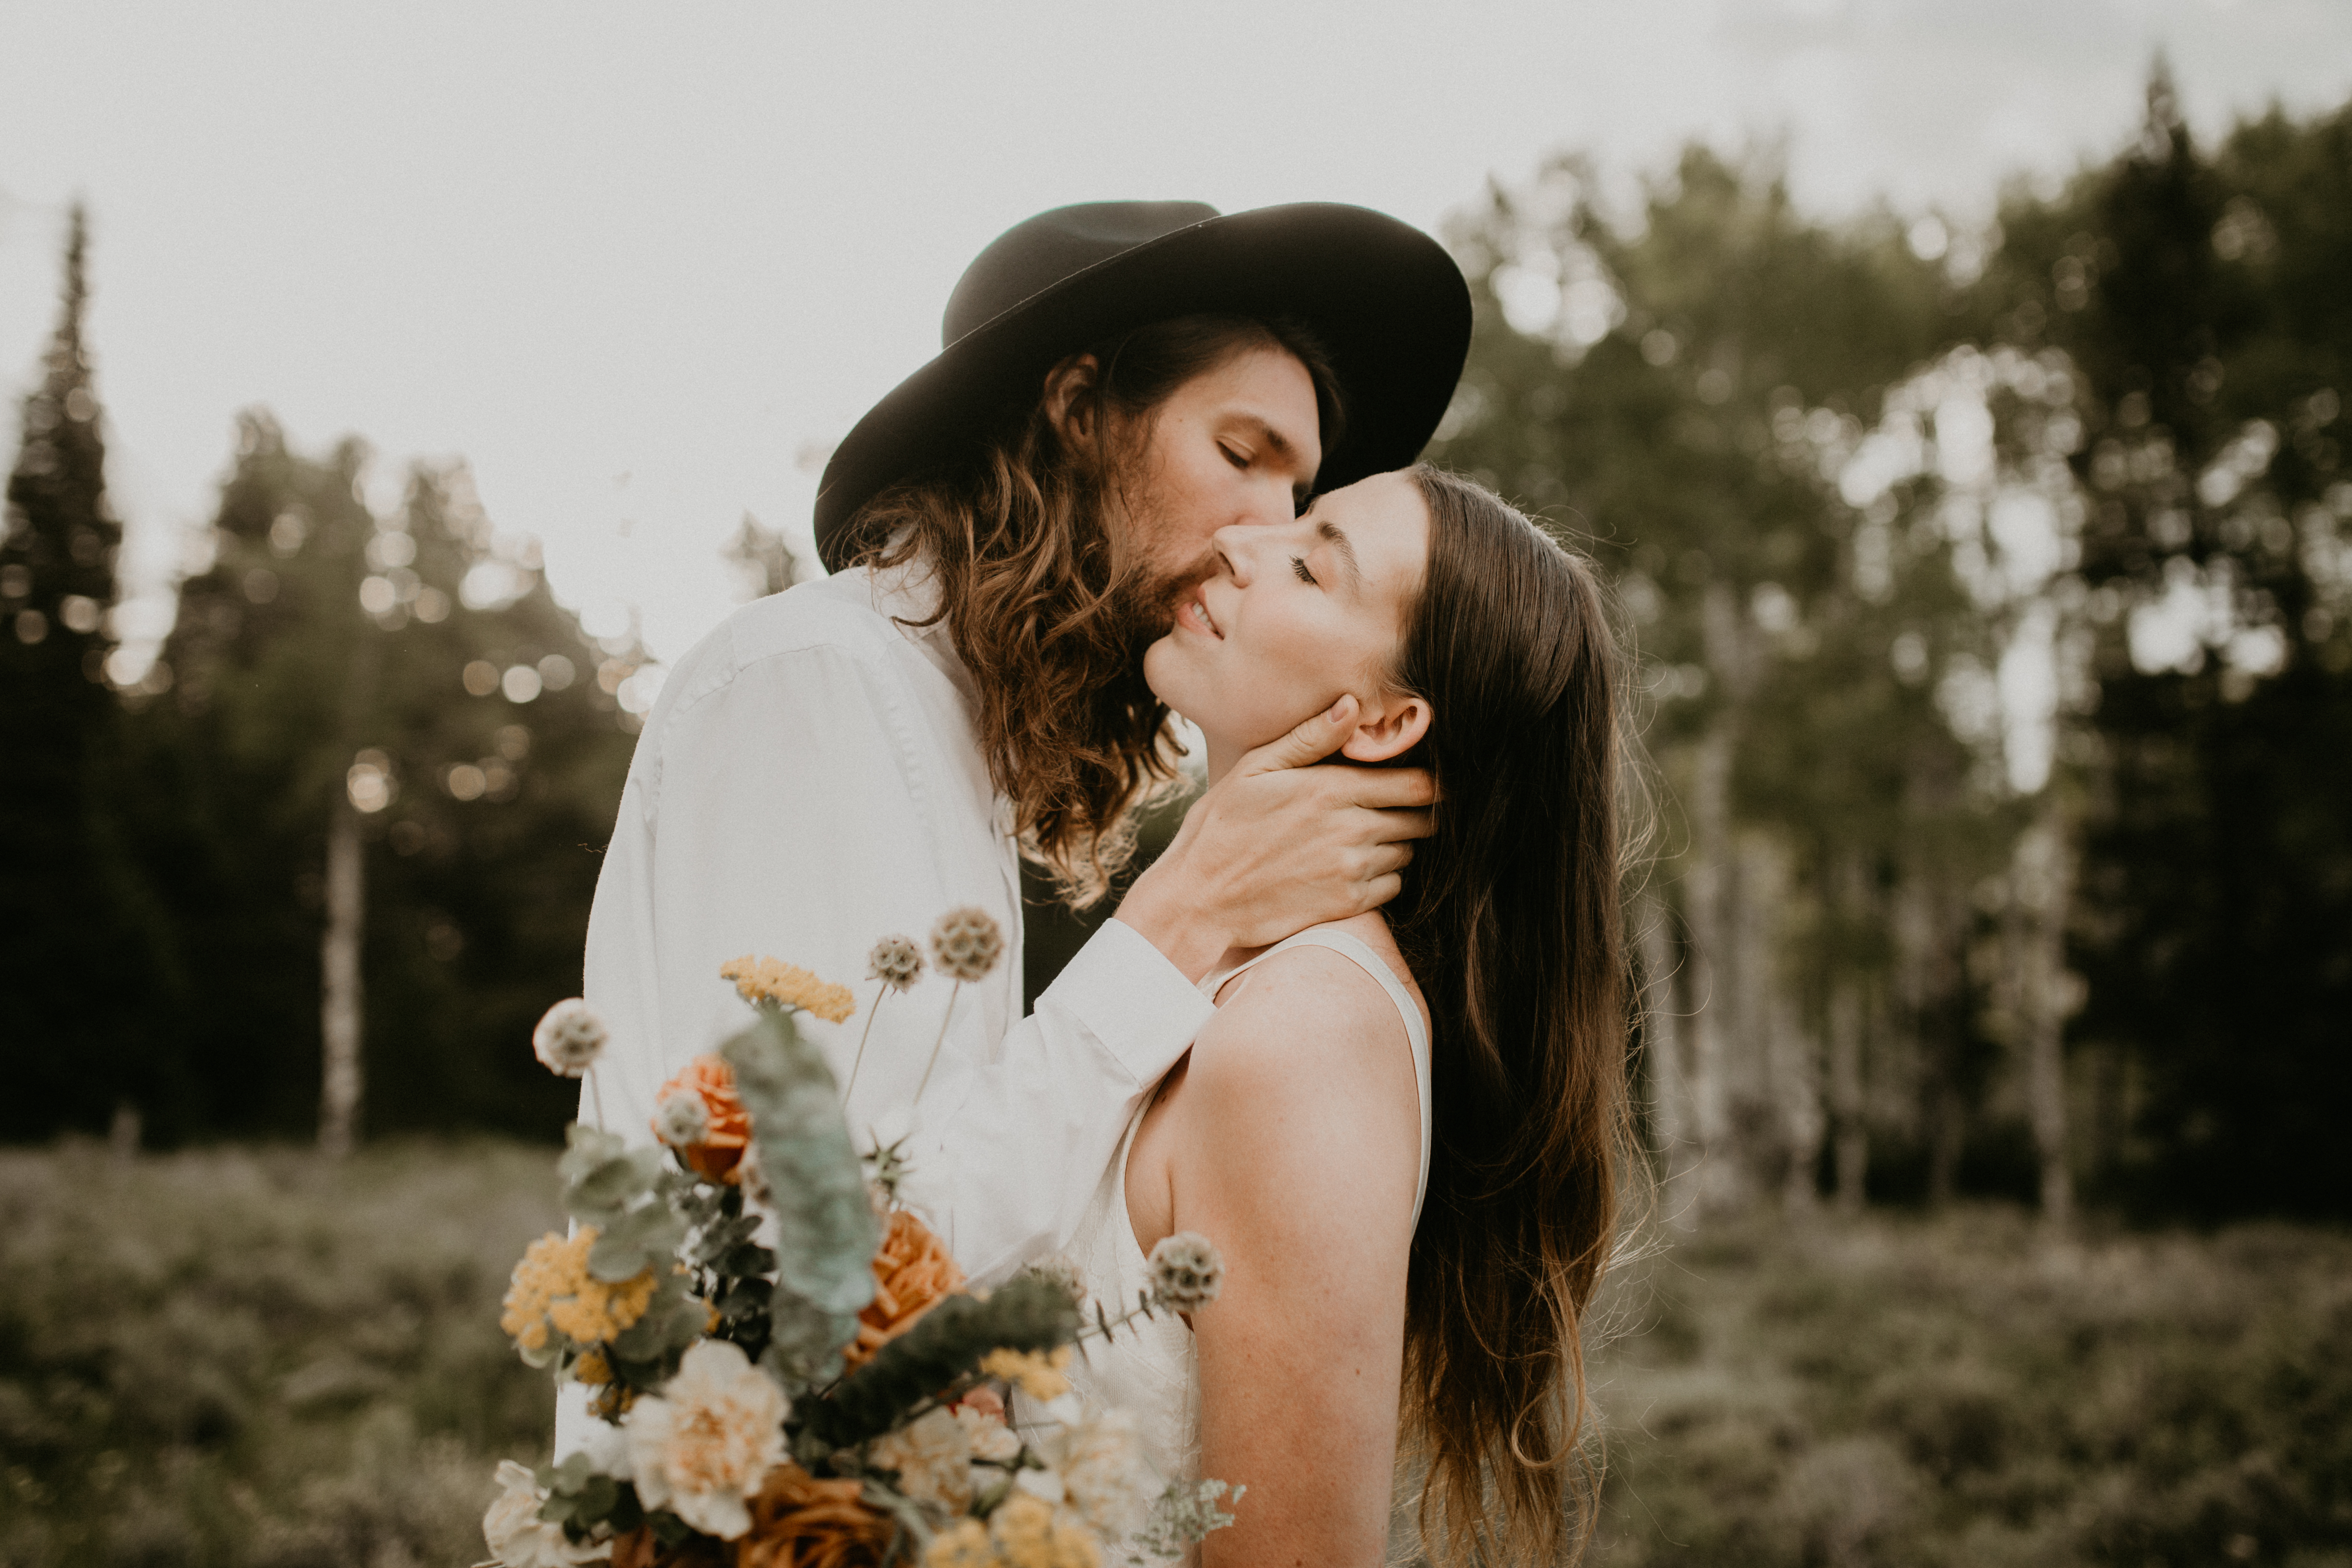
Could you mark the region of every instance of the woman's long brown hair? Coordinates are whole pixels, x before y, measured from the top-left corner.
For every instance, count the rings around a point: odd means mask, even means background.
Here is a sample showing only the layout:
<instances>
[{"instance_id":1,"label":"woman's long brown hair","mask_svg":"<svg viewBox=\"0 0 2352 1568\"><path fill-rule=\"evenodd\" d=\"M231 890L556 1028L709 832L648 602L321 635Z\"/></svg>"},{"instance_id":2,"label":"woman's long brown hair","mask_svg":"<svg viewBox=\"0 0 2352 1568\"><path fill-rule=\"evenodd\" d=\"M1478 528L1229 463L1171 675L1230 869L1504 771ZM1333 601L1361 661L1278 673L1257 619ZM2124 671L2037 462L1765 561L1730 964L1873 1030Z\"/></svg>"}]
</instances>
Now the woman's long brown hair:
<instances>
[{"instance_id":1,"label":"woman's long brown hair","mask_svg":"<svg viewBox=\"0 0 2352 1568\"><path fill-rule=\"evenodd\" d=\"M1141 651L1168 628L1175 584L1154 580L1148 553L1108 520L1116 508L1143 529L1154 522L1141 472L1156 409L1182 384L1244 351L1274 347L1300 360L1316 385L1324 451L1334 451L1343 436L1344 412L1326 353L1302 326L1285 321L1202 314L1163 321L1088 347L1099 370L1079 395L1092 403L1091 441L1065 442L1040 400L1008 410L1004 426L978 443L965 459L880 495L852 521L850 553L861 563L885 569L920 560L937 575L942 617L980 691L980 741L996 788L1011 801L1024 848L1055 873L1074 907L1097 901L1133 850L1131 807L1175 773L1166 710L1143 681Z\"/></svg>"},{"instance_id":2,"label":"woman's long brown hair","mask_svg":"<svg viewBox=\"0 0 2352 1568\"><path fill-rule=\"evenodd\" d=\"M1432 1009L1433 1151L1427 1194L1410 1258L1404 1399L1406 1435L1427 1463L1420 1521L1428 1551L1440 1563L1548 1563L1581 1552L1591 1517L1593 1472L1581 1440L1586 1411L1581 1322L1614 1245L1630 1124L1625 1068L1631 994L1621 921L1619 661L1594 570L1486 489L1425 466L1410 470L1431 514L1427 576L1401 646L1397 682L1431 701L1435 721L1411 759L1433 770L1441 795L1434 835L1421 845L1389 917Z\"/></svg>"}]
</instances>

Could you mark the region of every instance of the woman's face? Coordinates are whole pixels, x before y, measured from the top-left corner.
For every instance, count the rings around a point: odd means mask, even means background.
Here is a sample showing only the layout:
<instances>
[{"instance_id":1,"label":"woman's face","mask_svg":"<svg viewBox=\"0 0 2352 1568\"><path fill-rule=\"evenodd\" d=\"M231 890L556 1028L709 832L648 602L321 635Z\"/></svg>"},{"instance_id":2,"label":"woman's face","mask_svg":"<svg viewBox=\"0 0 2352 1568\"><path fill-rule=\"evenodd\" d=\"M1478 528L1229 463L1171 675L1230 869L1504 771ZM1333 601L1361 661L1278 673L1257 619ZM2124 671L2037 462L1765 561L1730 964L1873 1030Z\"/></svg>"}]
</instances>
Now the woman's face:
<instances>
[{"instance_id":1,"label":"woman's face","mask_svg":"<svg viewBox=\"0 0 2352 1568\"><path fill-rule=\"evenodd\" d=\"M1360 701L1359 728L1342 751L1358 761L1378 761L1410 747L1429 722L1427 703L1394 691L1389 684L1409 607L1419 592L1426 563L1430 521L1420 490L1405 474L1381 474L1318 499L1304 515L1278 522L1227 526L1213 534L1213 573L1179 600L1172 630L1148 648L1144 673L1157 696L1203 731L1213 775L1249 749L1274 740L1349 693Z\"/></svg>"}]
</instances>

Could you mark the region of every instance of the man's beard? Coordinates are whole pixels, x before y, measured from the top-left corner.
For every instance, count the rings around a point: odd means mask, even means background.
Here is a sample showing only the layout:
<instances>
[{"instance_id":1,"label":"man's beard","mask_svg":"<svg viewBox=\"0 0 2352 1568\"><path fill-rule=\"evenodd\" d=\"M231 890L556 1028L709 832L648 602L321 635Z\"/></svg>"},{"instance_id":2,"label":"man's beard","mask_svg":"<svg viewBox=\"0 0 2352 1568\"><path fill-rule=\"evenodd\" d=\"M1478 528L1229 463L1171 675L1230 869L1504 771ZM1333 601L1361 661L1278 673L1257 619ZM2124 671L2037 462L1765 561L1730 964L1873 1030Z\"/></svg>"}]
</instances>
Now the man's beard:
<instances>
[{"instance_id":1,"label":"man's beard","mask_svg":"<svg viewBox=\"0 0 2352 1568\"><path fill-rule=\"evenodd\" d=\"M1192 591L1217 570L1218 559L1213 550L1203 550L1195 559L1175 569L1134 576L1114 593L1118 625L1126 629L1129 657L1139 668L1145 649L1172 630L1176 610Z\"/></svg>"}]
</instances>

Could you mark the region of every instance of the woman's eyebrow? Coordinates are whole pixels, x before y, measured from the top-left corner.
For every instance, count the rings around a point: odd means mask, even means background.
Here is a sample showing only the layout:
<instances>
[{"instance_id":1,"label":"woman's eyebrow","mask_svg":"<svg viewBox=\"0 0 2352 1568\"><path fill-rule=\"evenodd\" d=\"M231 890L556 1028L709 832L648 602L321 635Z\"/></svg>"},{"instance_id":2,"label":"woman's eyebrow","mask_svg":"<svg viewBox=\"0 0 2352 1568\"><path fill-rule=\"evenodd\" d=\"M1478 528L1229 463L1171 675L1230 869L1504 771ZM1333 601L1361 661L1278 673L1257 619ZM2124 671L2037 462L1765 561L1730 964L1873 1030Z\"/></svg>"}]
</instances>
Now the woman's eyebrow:
<instances>
[{"instance_id":1,"label":"woman's eyebrow","mask_svg":"<svg viewBox=\"0 0 2352 1568\"><path fill-rule=\"evenodd\" d=\"M1344 566L1352 590L1360 592L1363 584L1362 573L1351 542L1344 532L1335 524L1327 519L1318 520L1317 530L1318 536L1331 544Z\"/></svg>"}]
</instances>

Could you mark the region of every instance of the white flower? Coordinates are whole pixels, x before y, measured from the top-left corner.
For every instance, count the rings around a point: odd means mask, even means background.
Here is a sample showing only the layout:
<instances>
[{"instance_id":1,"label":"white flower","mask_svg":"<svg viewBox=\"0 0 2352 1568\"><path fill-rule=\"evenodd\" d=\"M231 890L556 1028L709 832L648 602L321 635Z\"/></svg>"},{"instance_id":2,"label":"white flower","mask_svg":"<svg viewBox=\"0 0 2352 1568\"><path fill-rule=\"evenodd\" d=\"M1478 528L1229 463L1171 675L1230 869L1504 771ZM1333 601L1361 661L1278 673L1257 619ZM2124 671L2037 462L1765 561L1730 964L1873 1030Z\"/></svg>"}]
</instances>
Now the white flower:
<instances>
[{"instance_id":1,"label":"white flower","mask_svg":"<svg viewBox=\"0 0 2352 1568\"><path fill-rule=\"evenodd\" d=\"M1154 1306L1165 1305L1180 1311L1190 1311L1214 1300L1222 1287L1223 1262L1215 1247L1207 1238L1192 1232L1177 1232L1162 1239L1153 1249L1150 1260Z\"/></svg>"},{"instance_id":2,"label":"white flower","mask_svg":"<svg viewBox=\"0 0 2352 1568\"><path fill-rule=\"evenodd\" d=\"M533 1047L538 1059L551 1070L562 1077L580 1078L601 1053L609 1037L604 1025L579 997L559 1002L548 1010L533 1031Z\"/></svg>"},{"instance_id":3,"label":"white flower","mask_svg":"<svg viewBox=\"0 0 2352 1568\"><path fill-rule=\"evenodd\" d=\"M679 1091L657 1100L655 1126L656 1135L662 1142L675 1148L687 1148L702 1143L709 1135L710 1124L709 1109L699 1094Z\"/></svg>"},{"instance_id":4,"label":"white flower","mask_svg":"<svg viewBox=\"0 0 2352 1568\"><path fill-rule=\"evenodd\" d=\"M505 1490L488 1510L483 1521L484 1537L495 1559L506 1568L572 1568L578 1564L609 1559L611 1542L574 1544L567 1540L561 1526L537 1517L546 1497L530 1469L513 1461L502 1461L495 1476Z\"/></svg>"},{"instance_id":5,"label":"white flower","mask_svg":"<svg viewBox=\"0 0 2352 1568\"><path fill-rule=\"evenodd\" d=\"M1022 1446L1020 1437L1010 1429L1000 1416L976 1409L963 1408L957 1411L957 1419L964 1427L973 1458L978 1460L1009 1462L1018 1455Z\"/></svg>"},{"instance_id":6,"label":"white flower","mask_svg":"<svg viewBox=\"0 0 2352 1568\"><path fill-rule=\"evenodd\" d=\"M1108 1540L1120 1540L1141 1526L1149 1509L1150 1480L1131 1416L1122 1411L1111 1411L1066 1427L1046 1444L1047 1457L1061 1479L1065 1500L1097 1532Z\"/></svg>"},{"instance_id":7,"label":"white flower","mask_svg":"<svg viewBox=\"0 0 2352 1568\"><path fill-rule=\"evenodd\" d=\"M1065 1500L1065 1488L1061 1478L1052 1470L1024 1468L1016 1473L1013 1483L1019 1489L1046 1503L1059 1505Z\"/></svg>"},{"instance_id":8,"label":"white flower","mask_svg":"<svg viewBox=\"0 0 2352 1568\"><path fill-rule=\"evenodd\" d=\"M591 1470L621 1481L632 1480L634 1472L627 1435L621 1428L597 1421L578 1452L584 1454Z\"/></svg>"},{"instance_id":9,"label":"white flower","mask_svg":"<svg viewBox=\"0 0 2352 1568\"><path fill-rule=\"evenodd\" d=\"M950 1516L962 1514L970 1506L973 1493L970 1465L973 1455L969 1430L954 1412L942 1408L932 1410L912 1423L875 1441L872 1450L873 1464L898 1472L899 1491L914 1501L944 1509Z\"/></svg>"},{"instance_id":10,"label":"white flower","mask_svg":"<svg viewBox=\"0 0 2352 1568\"><path fill-rule=\"evenodd\" d=\"M768 1471L786 1457L781 1425L790 1406L782 1392L732 1343L705 1339L686 1351L679 1372L656 1395L640 1398L625 1418L638 1496L647 1510L667 1508L693 1528L723 1540L740 1539L751 1526L745 1500L757 1493Z\"/></svg>"}]
</instances>

